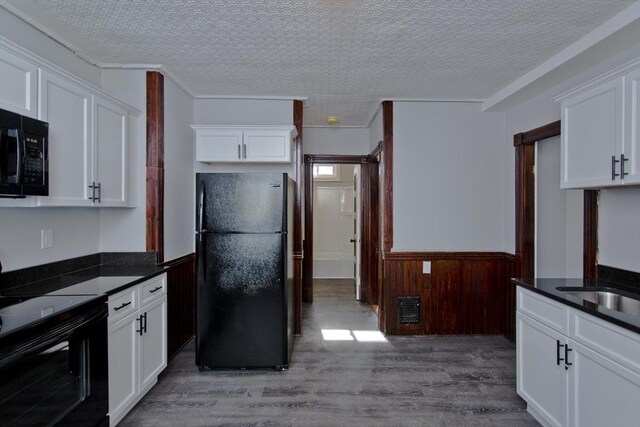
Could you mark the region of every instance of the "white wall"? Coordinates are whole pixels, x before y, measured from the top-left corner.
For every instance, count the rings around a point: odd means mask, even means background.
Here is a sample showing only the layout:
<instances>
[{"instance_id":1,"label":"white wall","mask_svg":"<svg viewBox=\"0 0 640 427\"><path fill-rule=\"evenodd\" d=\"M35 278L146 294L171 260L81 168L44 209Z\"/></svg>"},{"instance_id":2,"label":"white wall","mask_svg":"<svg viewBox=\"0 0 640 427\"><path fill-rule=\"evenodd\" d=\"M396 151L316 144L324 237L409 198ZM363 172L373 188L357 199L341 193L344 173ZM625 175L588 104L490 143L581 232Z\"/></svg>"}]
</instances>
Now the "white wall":
<instances>
[{"instance_id":1,"label":"white wall","mask_svg":"<svg viewBox=\"0 0 640 427\"><path fill-rule=\"evenodd\" d=\"M201 99L194 99L193 110L194 108L193 119L195 124L228 125L293 125L293 100L287 100L235 99Z\"/></svg>"},{"instance_id":2,"label":"white wall","mask_svg":"<svg viewBox=\"0 0 640 427\"><path fill-rule=\"evenodd\" d=\"M370 153L369 144L369 130L365 128L314 127L303 129L303 150L304 154L326 154L349 155L362 155Z\"/></svg>"},{"instance_id":3,"label":"white wall","mask_svg":"<svg viewBox=\"0 0 640 427\"><path fill-rule=\"evenodd\" d=\"M164 170L165 176L164 199L164 242L165 260L170 260L194 251L195 213L194 170L194 153L193 132L189 125L193 123L193 98L178 86L169 78L165 76L164 81L164 104L165 108L164 121Z\"/></svg>"},{"instance_id":4,"label":"white wall","mask_svg":"<svg viewBox=\"0 0 640 427\"><path fill-rule=\"evenodd\" d=\"M85 208L5 208L0 210L0 258L2 262L4 272L99 252L99 213L97 209ZM41 230L53 230L54 246L48 249L41 249Z\"/></svg>"},{"instance_id":5,"label":"white wall","mask_svg":"<svg viewBox=\"0 0 640 427\"><path fill-rule=\"evenodd\" d=\"M599 204L599 263L605 265L636 272L640 272L640 188L601 190Z\"/></svg>"},{"instance_id":6,"label":"white wall","mask_svg":"<svg viewBox=\"0 0 640 427\"><path fill-rule=\"evenodd\" d=\"M513 146L513 134L524 132L560 119L560 105L551 100L556 96L638 56L640 49L637 37L638 25L634 23L633 31L625 29L590 49L555 72L555 77L560 76L565 79L560 82L556 82L554 86L524 100L518 98L518 103L510 102L506 114L506 125L505 146L503 155L505 164L504 172L505 190L504 197L505 201L504 246L506 252L514 253L515 249L515 160L515 152ZM599 262L614 267L640 272L640 258L635 257L640 236L640 222L631 217L619 218L620 213L629 207L640 203L640 193L626 190L616 196L607 195L605 191L601 192L599 228ZM622 219L628 226L622 234L617 227ZM590 58L597 58L595 65Z\"/></svg>"},{"instance_id":7,"label":"white wall","mask_svg":"<svg viewBox=\"0 0 640 427\"><path fill-rule=\"evenodd\" d=\"M368 128L369 132L369 152L373 151L379 143L383 138L383 124L382 109L383 108L379 107L370 124Z\"/></svg>"},{"instance_id":8,"label":"white wall","mask_svg":"<svg viewBox=\"0 0 640 427\"><path fill-rule=\"evenodd\" d=\"M501 251L503 246L504 199L503 194L504 154L504 113L482 113L478 103L426 102L394 102L393 203L394 251Z\"/></svg>"},{"instance_id":9,"label":"white wall","mask_svg":"<svg viewBox=\"0 0 640 427\"><path fill-rule=\"evenodd\" d=\"M293 100L264 100L242 99L195 99L193 105L193 124L202 125L293 125ZM217 172L262 172L266 173L285 172L294 180L294 164L210 164L195 161L194 153L195 173L202 172L206 173ZM195 137L192 131L191 144L195 146ZM306 130L304 136L306 142Z\"/></svg>"}]
</instances>

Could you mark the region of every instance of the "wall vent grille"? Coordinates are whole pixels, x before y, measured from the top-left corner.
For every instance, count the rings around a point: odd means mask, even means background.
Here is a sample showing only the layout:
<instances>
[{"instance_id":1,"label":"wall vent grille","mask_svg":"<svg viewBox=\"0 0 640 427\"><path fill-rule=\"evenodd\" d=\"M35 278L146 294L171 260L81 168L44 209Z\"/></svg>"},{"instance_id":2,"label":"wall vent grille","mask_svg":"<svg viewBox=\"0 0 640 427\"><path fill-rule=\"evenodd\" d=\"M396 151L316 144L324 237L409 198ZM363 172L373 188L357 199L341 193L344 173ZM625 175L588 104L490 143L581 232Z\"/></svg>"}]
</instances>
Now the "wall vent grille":
<instances>
[{"instance_id":1,"label":"wall vent grille","mask_svg":"<svg viewBox=\"0 0 640 427\"><path fill-rule=\"evenodd\" d=\"M416 324L420 322L420 296L402 296L397 298L397 302L398 324Z\"/></svg>"}]
</instances>

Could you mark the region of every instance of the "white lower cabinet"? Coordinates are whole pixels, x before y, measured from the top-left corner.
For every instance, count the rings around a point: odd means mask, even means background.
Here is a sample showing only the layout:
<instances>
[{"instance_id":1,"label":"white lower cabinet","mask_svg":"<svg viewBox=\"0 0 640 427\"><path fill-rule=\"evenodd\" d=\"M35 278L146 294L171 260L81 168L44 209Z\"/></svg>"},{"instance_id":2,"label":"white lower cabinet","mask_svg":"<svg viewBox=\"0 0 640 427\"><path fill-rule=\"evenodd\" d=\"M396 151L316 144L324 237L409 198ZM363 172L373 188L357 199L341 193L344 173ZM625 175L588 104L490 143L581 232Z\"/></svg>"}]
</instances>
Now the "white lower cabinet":
<instances>
[{"instance_id":1,"label":"white lower cabinet","mask_svg":"<svg viewBox=\"0 0 640 427\"><path fill-rule=\"evenodd\" d=\"M571 400L569 404L569 425L574 426L595 427L608 426L612 427L635 426L640 426L640 374L628 369L581 344L573 340L568 340L571 351L571 361L572 365L569 370L569 395Z\"/></svg>"},{"instance_id":2,"label":"white lower cabinet","mask_svg":"<svg viewBox=\"0 0 640 427\"><path fill-rule=\"evenodd\" d=\"M565 408L567 404L566 396L567 380L564 370L564 364L557 364L557 353L551 350L564 340L564 336L521 313L517 313L517 391L520 396L527 401L529 411L540 421L541 417L549 426L562 426L567 424Z\"/></svg>"},{"instance_id":3,"label":"white lower cabinet","mask_svg":"<svg viewBox=\"0 0 640 427\"><path fill-rule=\"evenodd\" d=\"M157 378L161 371L166 367L167 329L167 307L166 294L162 297L144 307L144 332L140 340L140 357L141 361L140 370L140 389L144 391L148 390L151 386L157 382Z\"/></svg>"},{"instance_id":4,"label":"white lower cabinet","mask_svg":"<svg viewBox=\"0 0 640 427\"><path fill-rule=\"evenodd\" d=\"M149 390L157 381L158 374L166 367L167 339L166 275L162 275L128 289L109 298L108 356L109 360L109 409L110 425L115 426Z\"/></svg>"},{"instance_id":5,"label":"white lower cabinet","mask_svg":"<svg viewBox=\"0 0 640 427\"><path fill-rule=\"evenodd\" d=\"M636 427L640 425L640 335L525 289L517 288L517 392L527 403L529 412L544 426L631 426ZM560 317L545 322L545 315L562 313ZM544 301L544 304L531 304L531 301Z\"/></svg>"}]
</instances>

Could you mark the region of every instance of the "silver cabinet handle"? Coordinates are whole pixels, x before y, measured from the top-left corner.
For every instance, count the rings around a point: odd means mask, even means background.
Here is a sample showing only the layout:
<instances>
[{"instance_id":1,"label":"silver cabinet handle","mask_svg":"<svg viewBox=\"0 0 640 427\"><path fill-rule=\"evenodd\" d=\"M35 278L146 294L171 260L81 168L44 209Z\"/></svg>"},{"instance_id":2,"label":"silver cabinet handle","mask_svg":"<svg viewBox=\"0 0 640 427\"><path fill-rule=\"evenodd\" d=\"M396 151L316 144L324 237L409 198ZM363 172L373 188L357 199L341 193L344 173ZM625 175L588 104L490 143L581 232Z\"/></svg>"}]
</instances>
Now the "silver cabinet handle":
<instances>
[{"instance_id":1,"label":"silver cabinet handle","mask_svg":"<svg viewBox=\"0 0 640 427\"><path fill-rule=\"evenodd\" d=\"M241 159L241 145L239 144L237 145L238 151L238 159Z\"/></svg>"},{"instance_id":2,"label":"silver cabinet handle","mask_svg":"<svg viewBox=\"0 0 640 427\"><path fill-rule=\"evenodd\" d=\"M98 190L98 194L96 198L98 203L101 203L101 183L97 183L97 185L96 189ZM94 202L96 201L94 198Z\"/></svg>"},{"instance_id":3,"label":"silver cabinet handle","mask_svg":"<svg viewBox=\"0 0 640 427\"><path fill-rule=\"evenodd\" d=\"M246 159L247 157L247 153L246 155L247 149L246 151L246 146L247 145L243 144L243 159Z\"/></svg>"}]
</instances>

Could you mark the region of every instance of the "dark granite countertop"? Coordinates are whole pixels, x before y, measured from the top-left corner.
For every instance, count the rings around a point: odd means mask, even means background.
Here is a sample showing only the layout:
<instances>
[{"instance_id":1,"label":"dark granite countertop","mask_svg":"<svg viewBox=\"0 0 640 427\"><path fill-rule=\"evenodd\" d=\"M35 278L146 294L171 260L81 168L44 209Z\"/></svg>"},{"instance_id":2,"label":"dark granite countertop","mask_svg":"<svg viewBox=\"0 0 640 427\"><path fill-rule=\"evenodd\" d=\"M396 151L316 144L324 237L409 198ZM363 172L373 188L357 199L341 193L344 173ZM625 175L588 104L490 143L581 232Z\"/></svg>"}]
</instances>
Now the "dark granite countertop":
<instances>
[{"instance_id":1,"label":"dark granite countertop","mask_svg":"<svg viewBox=\"0 0 640 427\"><path fill-rule=\"evenodd\" d=\"M3 285L0 291L0 295L9 296L22 296L29 295L33 296L48 295L112 295L138 283L145 281L166 271L168 267L156 264L156 254L139 254L135 253L116 256L109 254L101 254L97 256L82 257L77 259L5 273L1 276Z\"/></svg>"},{"instance_id":2,"label":"dark granite countertop","mask_svg":"<svg viewBox=\"0 0 640 427\"><path fill-rule=\"evenodd\" d=\"M518 279L511 279L514 284L520 286L587 313L605 320L634 332L640 333L640 316L622 313L584 300L555 289L558 287L585 287L614 288L629 296L640 299L640 289L635 287L627 286L615 282L604 280L595 280L555 278L541 279Z\"/></svg>"}]
</instances>

